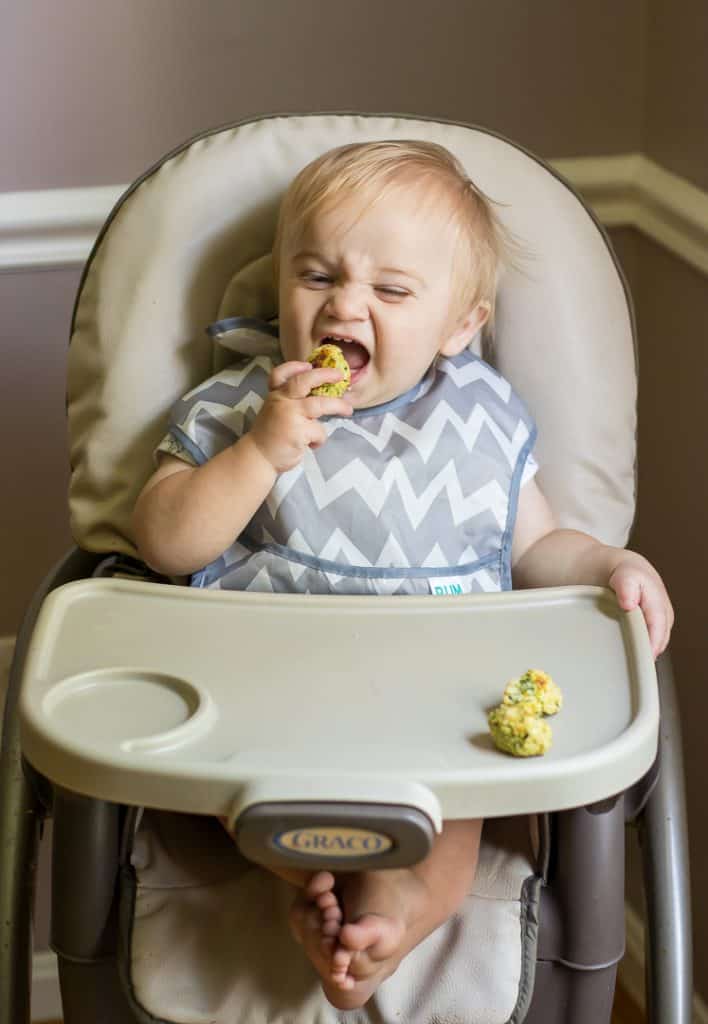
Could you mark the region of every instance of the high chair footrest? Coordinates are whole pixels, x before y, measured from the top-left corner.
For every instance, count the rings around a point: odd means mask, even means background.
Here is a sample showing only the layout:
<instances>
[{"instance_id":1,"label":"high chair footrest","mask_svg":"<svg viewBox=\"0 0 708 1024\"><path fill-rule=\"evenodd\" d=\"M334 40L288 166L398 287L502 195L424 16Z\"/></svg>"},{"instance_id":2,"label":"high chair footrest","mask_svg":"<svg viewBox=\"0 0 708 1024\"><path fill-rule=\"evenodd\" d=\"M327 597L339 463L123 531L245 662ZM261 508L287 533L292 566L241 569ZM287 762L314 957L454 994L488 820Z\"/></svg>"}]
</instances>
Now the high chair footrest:
<instances>
[{"instance_id":1,"label":"high chair footrest","mask_svg":"<svg viewBox=\"0 0 708 1024\"><path fill-rule=\"evenodd\" d=\"M252 805L241 814L235 823L235 837L240 850L248 859L273 868L284 867L305 869L369 870L407 866L423 859L430 853L435 832L432 822L422 811L410 806L360 803L288 802L271 802Z\"/></svg>"}]
</instances>

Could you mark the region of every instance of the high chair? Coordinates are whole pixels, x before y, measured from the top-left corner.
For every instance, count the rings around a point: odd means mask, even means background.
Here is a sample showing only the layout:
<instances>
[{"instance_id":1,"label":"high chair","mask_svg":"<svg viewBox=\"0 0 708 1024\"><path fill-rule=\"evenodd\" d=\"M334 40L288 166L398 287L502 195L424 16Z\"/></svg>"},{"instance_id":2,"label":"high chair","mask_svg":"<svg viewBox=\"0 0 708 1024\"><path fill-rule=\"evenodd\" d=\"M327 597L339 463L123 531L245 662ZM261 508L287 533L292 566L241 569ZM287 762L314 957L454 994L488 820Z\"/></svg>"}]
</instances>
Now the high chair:
<instances>
[{"instance_id":1,"label":"high chair","mask_svg":"<svg viewBox=\"0 0 708 1024\"><path fill-rule=\"evenodd\" d=\"M634 513L636 364L631 300L605 232L574 191L542 160L480 128L403 116L321 114L268 117L204 133L168 154L131 186L110 214L84 270L73 316L68 380L72 527L77 546L40 585L20 632L11 674L2 747L0 875L0 1024L29 1022L30 916L38 835L45 816L53 816L52 945L58 955L65 1024L152 1022L240 1024L541 1024L609 1022L617 967L624 950L624 827L629 820L640 826L648 910L648 1014L662 1024L688 1024L691 994L688 872L679 723L668 656L654 669L641 613L622 614L610 592L586 587L448 597L323 597L198 591L158 579L138 562L129 519L173 402L234 357L204 331L217 320L277 317L269 262L279 198L298 170L324 150L352 141L412 138L439 142L455 153L527 254L501 281L494 336L473 341L523 397L538 423L539 479L561 526L586 531L611 544L626 544ZM361 1011L337 1011L326 1001L285 920L294 890L257 865L282 864L352 870L412 863L424 856L444 818L485 817L478 875L462 910L416 949ZM548 670L567 696L549 755L521 762L495 751L485 733L485 713L510 677L532 666ZM317 713L297 716L302 694L336 723L331 747ZM344 724L335 713L354 689ZM216 816L227 817L238 843L229 838Z\"/></svg>"}]
</instances>

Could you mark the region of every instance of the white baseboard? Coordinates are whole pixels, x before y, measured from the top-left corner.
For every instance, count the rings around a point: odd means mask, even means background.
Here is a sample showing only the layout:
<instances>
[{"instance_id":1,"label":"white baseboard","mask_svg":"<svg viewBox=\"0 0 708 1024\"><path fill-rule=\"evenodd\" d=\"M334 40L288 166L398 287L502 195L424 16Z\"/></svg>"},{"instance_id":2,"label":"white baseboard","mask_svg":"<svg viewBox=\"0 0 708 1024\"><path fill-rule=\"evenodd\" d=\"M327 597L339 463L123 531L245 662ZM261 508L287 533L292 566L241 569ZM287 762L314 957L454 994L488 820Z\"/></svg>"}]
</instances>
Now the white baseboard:
<instances>
[{"instance_id":1,"label":"white baseboard","mask_svg":"<svg viewBox=\"0 0 708 1024\"><path fill-rule=\"evenodd\" d=\"M47 1021L59 1021L62 1017L62 1009L59 985L57 960L55 954L50 951L42 951L34 953L32 969L31 1016L32 1024L40 1024Z\"/></svg>"},{"instance_id":2,"label":"white baseboard","mask_svg":"<svg viewBox=\"0 0 708 1024\"><path fill-rule=\"evenodd\" d=\"M638 230L703 272L708 274L708 194L685 179L668 171L640 152L616 156L556 159L549 162L587 201L604 224L611 227L626 226ZM97 235L113 206L125 190L124 184L100 187L0 193L0 271L46 269L81 265L87 258Z\"/></svg>"},{"instance_id":3,"label":"white baseboard","mask_svg":"<svg viewBox=\"0 0 708 1024\"><path fill-rule=\"evenodd\" d=\"M634 1003L643 1010L645 1009L644 974L645 961L644 928L641 917L630 905L625 905L626 947L625 956L620 964L618 973L619 981ZM694 992L692 1008L692 1024L708 1024L708 1008L703 1000Z\"/></svg>"}]
</instances>

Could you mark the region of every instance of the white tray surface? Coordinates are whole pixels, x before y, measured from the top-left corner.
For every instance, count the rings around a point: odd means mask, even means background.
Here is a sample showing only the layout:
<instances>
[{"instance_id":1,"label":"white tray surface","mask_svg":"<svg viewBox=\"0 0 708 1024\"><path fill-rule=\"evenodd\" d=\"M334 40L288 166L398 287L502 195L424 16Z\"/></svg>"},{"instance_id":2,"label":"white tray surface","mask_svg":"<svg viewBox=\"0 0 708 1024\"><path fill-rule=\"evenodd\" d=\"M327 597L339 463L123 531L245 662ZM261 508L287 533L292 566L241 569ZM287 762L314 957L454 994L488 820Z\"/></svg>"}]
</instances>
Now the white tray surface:
<instances>
[{"instance_id":1,"label":"white tray surface","mask_svg":"<svg viewBox=\"0 0 708 1024\"><path fill-rule=\"evenodd\" d=\"M56 782L86 794L127 803L224 814L251 784L263 779L281 799L337 797L383 799L392 794L424 807L428 790L432 817L438 804L444 817L525 813L581 805L619 792L643 775L654 759L658 726L656 677L641 613L621 613L611 592L593 588L568 588L453 597L355 598L210 592L123 580L89 580L60 587L44 603L26 666L21 713L24 749L32 764ZM529 668L543 668L562 688L566 703L552 719L553 747L543 758L515 759L495 750L487 731L486 711L500 701L504 684Z\"/></svg>"}]
</instances>

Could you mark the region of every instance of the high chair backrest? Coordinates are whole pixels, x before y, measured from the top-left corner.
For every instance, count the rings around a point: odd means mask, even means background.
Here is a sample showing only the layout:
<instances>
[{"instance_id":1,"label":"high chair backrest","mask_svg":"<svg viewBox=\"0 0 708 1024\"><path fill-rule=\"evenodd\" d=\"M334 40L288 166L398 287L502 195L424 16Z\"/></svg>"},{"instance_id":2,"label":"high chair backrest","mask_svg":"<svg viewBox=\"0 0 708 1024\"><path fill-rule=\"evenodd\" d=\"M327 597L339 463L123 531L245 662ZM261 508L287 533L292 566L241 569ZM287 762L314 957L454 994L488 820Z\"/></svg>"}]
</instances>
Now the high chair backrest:
<instances>
[{"instance_id":1,"label":"high chair backrest","mask_svg":"<svg viewBox=\"0 0 708 1024\"><path fill-rule=\"evenodd\" d=\"M485 342L485 356L509 379L527 403L538 424L539 479L561 525L588 531L608 543L625 544L634 513L635 481L636 375L633 318L623 279L602 229L575 193L549 167L519 147L483 129L404 116L322 114L269 117L206 133L167 155L128 190L111 213L87 263L76 303L69 356L68 409L72 472L70 494L72 528L77 543L86 550L136 554L129 531L133 501L153 469L152 450L162 436L171 403L213 372L216 359L204 327L227 315L272 316L276 313L268 266L280 197L295 174L321 152L344 143L381 139L424 139L444 145L459 158L473 180L497 203L499 216L529 254L520 267L505 274L500 285L493 343Z\"/></svg>"}]
</instances>

